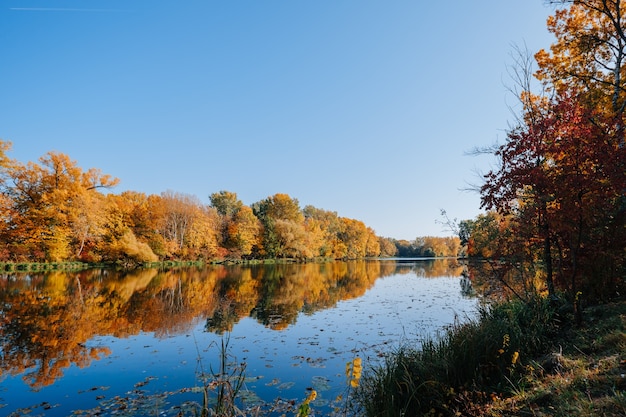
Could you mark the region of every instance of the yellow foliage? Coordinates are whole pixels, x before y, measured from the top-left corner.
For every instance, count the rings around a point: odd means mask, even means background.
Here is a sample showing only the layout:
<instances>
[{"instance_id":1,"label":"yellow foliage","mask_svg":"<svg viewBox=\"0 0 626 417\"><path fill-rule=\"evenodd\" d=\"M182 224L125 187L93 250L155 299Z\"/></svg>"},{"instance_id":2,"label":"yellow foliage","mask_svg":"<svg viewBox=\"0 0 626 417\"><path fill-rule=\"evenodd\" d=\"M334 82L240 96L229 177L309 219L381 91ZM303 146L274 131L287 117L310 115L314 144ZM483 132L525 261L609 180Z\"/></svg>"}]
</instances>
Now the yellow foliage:
<instances>
[{"instance_id":1,"label":"yellow foliage","mask_svg":"<svg viewBox=\"0 0 626 417\"><path fill-rule=\"evenodd\" d=\"M128 230L118 241L111 245L111 249L112 253L117 254L119 258L126 257L138 262L154 262L158 260L158 258L146 243L138 241L136 237L132 231Z\"/></svg>"},{"instance_id":2,"label":"yellow foliage","mask_svg":"<svg viewBox=\"0 0 626 417\"><path fill-rule=\"evenodd\" d=\"M362 361L360 357L356 357L353 361L346 363L346 376L348 380L349 385L354 388L358 387L359 383L362 373Z\"/></svg>"},{"instance_id":3,"label":"yellow foliage","mask_svg":"<svg viewBox=\"0 0 626 417\"><path fill-rule=\"evenodd\" d=\"M567 8L557 10L547 21L547 28L557 38L548 51L542 49L534 55L539 68L535 75L548 89L561 93L565 91L573 91L588 92L588 98L594 101L600 107L613 112L618 111L626 98L624 93L623 74L626 55L626 45L623 41L623 30L625 23L622 17L626 15L626 2L608 2L604 0L589 0L584 2L574 2Z\"/></svg>"}]
</instances>

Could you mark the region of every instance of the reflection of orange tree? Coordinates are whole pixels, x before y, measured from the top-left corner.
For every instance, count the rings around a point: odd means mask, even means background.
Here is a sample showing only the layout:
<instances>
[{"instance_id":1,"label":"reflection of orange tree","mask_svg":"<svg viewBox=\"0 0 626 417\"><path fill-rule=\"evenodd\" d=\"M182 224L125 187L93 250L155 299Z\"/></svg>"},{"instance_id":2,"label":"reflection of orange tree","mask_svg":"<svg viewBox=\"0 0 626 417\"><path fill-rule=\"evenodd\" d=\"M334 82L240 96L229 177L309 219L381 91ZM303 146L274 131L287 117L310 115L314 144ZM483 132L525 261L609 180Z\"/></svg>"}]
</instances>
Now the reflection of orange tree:
<instances>
[{"instance_id":1,"label":"reflection of orange tree","mask_svg":"<svg viewBox=\"0 0 626 417\"><path fill-rule=\"evenodd\" d=\"M256 267L249 267L233 266L228 268L228 274L224 279L220 280L219 285L215 292L215 297L218 302L213 314L208 318L206 326L207 330L220 334L226 331L231 331L234 325L240 318L248 316L258 303L260 295L260 280L258 276L253 276L253 271L260 269Z\"/></svg>"},{"instance_id":2,"label":"reflection of orange tree","mask_svg":"<svg viewBox=\"0 0 626 417\"><path fill-rule=\"evenodd\" d=\"M100 359L101 355L110 353L107 347L88 347L84 344L98 331L101 323L105 322L100 297L86 297L74 288L70 280L63 280L63 274L58 273L49 275L54 290L50 293L32 290L13 292L9 285L0 292L0 307L2 322L0 329L0 341L2 353L1 373L15 375L25 372L23 379L32 387L37 389L52 383L63 374L63 370L73 364L82 367L88 366L93 359ZM66 289L61 288L65 282Z\"/></svg>"},{"instance_id":3,"label":"reflection of orange tree","mask_svg":"<svg viewBox=\"0 0 626 417\"><path fill-rule=\"evenodd\" d=\"M304 301L304 287L306 283L302 275L296 273L300 265L272 265L267 268L263 269L262 284L260 290L260 302L251 313L259 322L273 329L280 330L295 322L298 313L302 308Z\"/></svg>"},{"instance_id":4,"label":"reflection of orange tree","mask_svg":"<svg viewBox=\"0 0 626 417\"><path fill-rule=\"evenodd\" d=\"M365 293L373 284L377 278L381 277L381 267L379 262L355 261L345 262L343 269L339 263L333 275L337 281L336 287L338 291L337 297L337 301L359 297Z\"/></svg>"},{"instance_id":5,"label":"reflection of orange tree","mask_svg":"<svg viewBox=\"0 0 626 417\"><path fill-rule=\"evenodd\" d=\"M167 270L145 269L123 272L111 270L90 270L77 273L57 272L28 275L30 279L0 276L0 347L2 351L0 375L26 373L25 380L35 388L52 383L69 365L85 366L109 350L105 348L87 348L86 343L95 335L112 335L123 337L149 330L159 336L188 330L199 317L208 317L207 329L218 332L229 331L240 318L250 316L273 329L282 329L294 322L301 311L307 313L335 305L338 301L361 296L379 277L395 273L395 264L386 265L378 262L352 261L320 264L237 266L216 266L204 268L179 268Z\"/></svg>"},{"instance_id":6,"label":"reflection of orange tree","mask_svg":"<svg viewBox=\"0 0 626 417\"><path fill-rule=\"evenodd\" d=\"M51 384L63 374L63 370L73 364L82 367L88 366L92 360L110 352L107 347L87 347L86 342L96 334L123 333L117 329L127 328L128 322L121 314L127 298L131 297L132 293L145 286L149 278L140 276L129 280L118 280L116 288L102 291L101 271L94 270L71 274L60 272L31 275L31 280L22 278L6 277L0 281L0 346L2 353L1 374L24 374L23 379L35 389Z\"/></svg>"},{"instance_id":7,"label":"reflection of orange tree","mask_svg":"<svg viewBox=\"0 0 626 417\"><path fill-rule=\"evenodd\" d=\"M300 312L310 312L334 306L339 300L361 296L381 274L391 274L395 270L393 265L382 268L379 262L352 261L321 264L281 264L257 267L231 267L229 276L220 281L217 293L219 305L207 321L207 330L220 333L231 330L233 325L242 317L251 316L255 318L261 323L276 330L283 329L294 322Z\"/></svg>"},{"instance_id":8,"label":"reflection of orange tree","mask_svg":"<svg viewBox=\"0 0 626 417\"><path fill-rule=\"evenodd\" d=\"M327 264L286 265L275 265L270 268L266 268L262 281L260 304L251 313L260 322L273 329L282 329L295 322L299 312L303 311L308 313L335 305L338 301L357 297L363 294L381 274L381 268L379 262L352 261Z\"/></svg>"},{"instance_id":9,"label":"reflection of orange tree","mask_svg":"<svg viewBox=\"0 0 626 417\"><path fill-rule=\"evenodd\" d=\"M192 326L196 317L211 315L217 307L216 289L218 284L225 276L224 268L209 268L205 269L187 268L180 268L156 273L146 288L141 291L136 291L124 306L121 317L128 322L131 328L144 331L153 331L158 337L173 333L178 333L188 330Z\"/></svg>"},{"instance_id":10,"label":"reflection of orange tree","mask_svg":"<svg viewBox=\"0 0 626 417\"><path fill-rule=\"evenodd\" d=\"M456 277L460 276L463 271L463 266L454 258L449 258L447 259L437 259L425 261L421 263L416 272L418 276L429 278L435 278L445 276L449 276Z\"/></svg>"},{"instance_id":11,"label":"reflection of orange tree","mask_svg":"<svg viewBox=\"0 0 626 417\"><path fill-rule=\"evenodd\" d=\"M196 269L188 268L174 271L159 272L155 269L138 270L126 273L109 270L82 271L77 274L61 272L31 275L31 279L3 277L0 281L0 347L3 355L0 364L0 375L25 373L24 380L33 387L38 388L52 383L63 374L63 370L73 364L81 367L89 365L92 360L110 352L106 347L86 347L87 341L95 335L110 334L123 337L143 331L153 331L158 335L186 329L197 316L212 314L217 304L213 296L217 284L226 274L224 270L219 268Z\"/></svg>"}]
</instances>

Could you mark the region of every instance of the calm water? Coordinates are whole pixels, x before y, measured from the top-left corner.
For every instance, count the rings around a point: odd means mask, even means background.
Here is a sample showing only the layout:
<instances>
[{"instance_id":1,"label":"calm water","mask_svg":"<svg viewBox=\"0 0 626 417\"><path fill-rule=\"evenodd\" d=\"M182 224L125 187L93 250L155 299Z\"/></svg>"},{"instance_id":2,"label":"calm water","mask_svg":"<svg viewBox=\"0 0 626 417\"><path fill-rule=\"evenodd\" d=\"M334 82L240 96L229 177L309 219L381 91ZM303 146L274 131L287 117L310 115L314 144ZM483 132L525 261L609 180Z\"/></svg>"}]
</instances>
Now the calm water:
<instances>
[{"instance_id":1,"label":"calm water","mask_svg":"<svg viewBox=\"0 0 626 417\"><path fill-rule=\"evenodd\" d=\"M346 393L345 365L356 357L361 357L366 368L400 343L421 341L454 321L474 314L478 302L463 291L462 267L452 260L387 260L295 265L251 266L224 266L162 270L150 269L128 272L94 270L72 273L27 274L0 276L0 415L62 416L71 415L176 415L187 402L201 402L202 374L218 369L221 342L227 342L231 371L245 363L244 407L281 400L298 404L307 396L307 387L316 389L319 397L312 405L317 411L331 410L338 395Z\"/></svg>"}]
</instances>

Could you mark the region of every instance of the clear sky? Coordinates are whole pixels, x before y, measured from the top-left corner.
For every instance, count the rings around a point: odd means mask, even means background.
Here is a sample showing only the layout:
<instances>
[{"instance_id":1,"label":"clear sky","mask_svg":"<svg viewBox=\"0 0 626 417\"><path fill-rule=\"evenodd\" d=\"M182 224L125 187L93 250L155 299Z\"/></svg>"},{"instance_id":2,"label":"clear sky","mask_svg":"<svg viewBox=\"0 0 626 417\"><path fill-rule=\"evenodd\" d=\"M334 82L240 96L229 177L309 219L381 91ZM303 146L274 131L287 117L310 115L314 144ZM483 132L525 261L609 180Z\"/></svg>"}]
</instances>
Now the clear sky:
<instances>
[{"instance_id":1,"label":"clear sky","mask_svg":"<svg viewBox=\"0 0 626 417\"><path fill-rule=\"evenodd\" d=\"M553 10L538 0L232 0L0 0L0 138L13 142L12 157L22 162L33 161L51 150L66 153L84 169L95 167L122 180L114 192L133 190L155 195L167 190L192 194L209 204L209 194L222 190L234 192L248 205L278 193L286 193L300 202L362 221L382 236L411 240L424 235L450 235L439 223L441 208L452 218L469 219L480 213L478 194L462 190L481 181L476 172L489 170L493 158L465 156L470 149L503 141L513 115L509 107L517 103L507 88L513 85L507 73L514 45L526 45L531 52L548 47L553 40L544 23Z\"/></svg>"}]
</instances>

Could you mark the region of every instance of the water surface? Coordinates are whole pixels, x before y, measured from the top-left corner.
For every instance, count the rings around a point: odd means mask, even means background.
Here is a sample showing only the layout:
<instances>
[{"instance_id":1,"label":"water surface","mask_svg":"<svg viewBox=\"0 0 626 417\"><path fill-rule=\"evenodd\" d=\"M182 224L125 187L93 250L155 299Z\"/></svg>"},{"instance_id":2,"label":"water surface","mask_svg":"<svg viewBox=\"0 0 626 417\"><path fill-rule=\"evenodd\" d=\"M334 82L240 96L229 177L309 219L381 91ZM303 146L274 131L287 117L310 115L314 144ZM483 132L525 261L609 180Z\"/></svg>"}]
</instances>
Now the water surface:
<instances>
[{"instance_id":1,"label":"water surface","mask_svg":"<svg viewBox=\"0 0 626 417\"><path fill-rule=\"evenodd\" d=\"M330 412L338 395L346 394L347 386L344 372L346 363L360 356L366 368L401 343L418 343L456 320L475 314L477 301L464 291L462 267L453 260L386 260L287 265L243 266L213 266L205 268L146 269L134 271L92 270L75 273L58 272L1 276L0 283L1 356L0 407L1 414L58 416L100 413L112 415L176 415L183 404L202 401L199 391L205 375L218 369L221 343L226 343L231 372L245 366L244 407L284 400L285 404L302 402L310 388L317 389L318 399L311 405L316 409Z\"/></svg>"}]
</instances>

